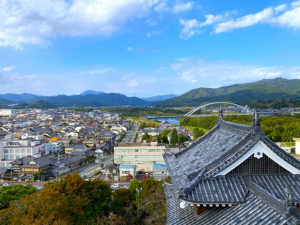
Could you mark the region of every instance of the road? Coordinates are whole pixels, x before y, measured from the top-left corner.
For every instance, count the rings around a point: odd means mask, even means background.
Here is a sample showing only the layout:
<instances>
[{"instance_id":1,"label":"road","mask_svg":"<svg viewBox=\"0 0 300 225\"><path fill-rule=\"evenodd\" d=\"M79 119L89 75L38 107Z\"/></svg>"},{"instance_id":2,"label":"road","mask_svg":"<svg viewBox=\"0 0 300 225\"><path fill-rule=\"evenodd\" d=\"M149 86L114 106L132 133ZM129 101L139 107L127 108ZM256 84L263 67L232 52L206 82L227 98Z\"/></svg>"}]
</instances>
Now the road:
<instances>
[{"instance_id":1,"label":"road","mask_svg":"<svg viewBox=\"0 0 300 225\"><path fill-rule=\"evenodd\" d=\"M100 166L102 162L104 166L105 165L112 162L112 160L114 156L113 155L109 155L105 157L101 157L102 161L101 161L98 163L94 163L86 167L79 169L78 171L80 176L86 175L87 179L88 178L95 173L95 172L100 171L101 166L100 168Z\"/></svg>"},{"instance_id":2,"label":"road","mask_svg":"<svg viewBox=\"0 0 300 225\"><path fill-rule=\"evenodd\" d=\"M126 134L121 143L123 144L130 143L134 143L134 140L136 136L136 134L138 131L140 124L139 122L135 122L131 128Z\"/></svg>"}]
</instances>

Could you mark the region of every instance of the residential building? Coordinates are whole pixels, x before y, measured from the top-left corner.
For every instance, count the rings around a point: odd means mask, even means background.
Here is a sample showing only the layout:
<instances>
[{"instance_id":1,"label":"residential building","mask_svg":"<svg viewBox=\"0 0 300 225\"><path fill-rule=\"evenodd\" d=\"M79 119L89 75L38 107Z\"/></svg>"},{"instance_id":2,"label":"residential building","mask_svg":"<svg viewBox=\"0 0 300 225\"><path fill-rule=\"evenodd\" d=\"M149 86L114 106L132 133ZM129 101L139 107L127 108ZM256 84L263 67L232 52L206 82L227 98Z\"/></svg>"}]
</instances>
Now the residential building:
<instances>
[{"instance_id":1,"label":"residential building","mask_svg":"<svg viewBox=\"0 0 300 225\"><path fill-rule=\"evenodd\" d=\"M50 167L52 163L52 160L45 156L43 157L38 157L38 158L30 156L29 156L14 160L11 162L12 166L11 168L13 173L17 173L18 174L22 173L24 174L35 173L39 172L44 171L45 173L50 172Z\"/></svg>"},{"instance_id":2,"label":"residential building","mask_svg":"<svg viewBox=\"0 0 300 225\"><path fill-rule=\"evenodd\" d=\"M112 176L117 176L119 172L119 168L118 170L119 165L115 163L110 163L105 165L104 164L103 172L105 173L105 177L109 179L111 179L114 177ZM125 171L124 169L123 171Z\"/></svg>"},{"instance_id":3,"label":"residential building","mask_svg":"<svg viewBox=\"0 0 300 225\"><path fill-rule=\"evenodd\" d=\"M132 165L136 165L137 172L138 171L152 171L153 169L153 164L160 164L165 165L162 154L165 152L166 148L164 144L153 145L147 144L133 143L131 144L119 144L118 146L114 147L114 158L116 163L123 165L123 164Z\"/></svg>"},{"instance_id":4,"label":"residential building","mask_svg":"<svg viewBox=\"0 0 300 225\"><path fill-rule=\"evenodd\" d=\"M153 167L153 178L159 180L164 180L167 176L167 170L166 165L156 164L154 164Z\"/></svg>"},{"instance_id":5,"label":"residential building","mask_svg":"<svg viewBox=\"0 0 300 225\"><path fill-rule=\"evenodd\" d=\"M134 165L120 165L119 169L120 173L120 180L127 180L127 176L130 175L134 178L133 179L135 178L136 174L136 166Z\"/></svg>"},{"instance_id":6,"label":"residential building","mask_svg":"<svg viewBox=\"0 0 300 225\"><path fill-rule=\"evenodd\" d=\"M210 131L195 142L181 151L175 153L165 152L164 159L173 184L165 183L164 187L167 204L167 225L182 224L291 224L295 225L300 223L300 216L299 212L300 204L300 161L286 152L265 136L261 127L258 112L254 108L254 118L251 126L228 122L223 120L223 112L220 111L217 123Z\"/></svg>"},{"instance_id":7,"label":"residential building","mask_svg":"<svg viewBox=\"0 0 300 225\"><path fill-rule=\"evenodd\" d=\"M16 109L0 109L0 116L9 116L17 114L16 113Z\"/></svg>"}]
</instances>

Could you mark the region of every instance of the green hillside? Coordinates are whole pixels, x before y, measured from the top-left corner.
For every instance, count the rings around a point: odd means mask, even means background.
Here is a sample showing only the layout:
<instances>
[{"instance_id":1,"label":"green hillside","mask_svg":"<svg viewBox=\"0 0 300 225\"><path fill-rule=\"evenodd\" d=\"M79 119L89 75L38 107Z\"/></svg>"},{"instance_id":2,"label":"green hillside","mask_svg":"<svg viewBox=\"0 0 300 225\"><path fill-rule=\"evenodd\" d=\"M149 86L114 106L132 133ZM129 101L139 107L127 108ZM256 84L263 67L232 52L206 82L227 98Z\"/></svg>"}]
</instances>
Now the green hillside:
<instances>
[{"instance_id":1,"label":"green hillside","mask_svg":"<svg viewBox=\"0 0 300 225\"><path fill-rule=\"evenodd\" d=\"M156 106L195 106L200 104L204 102L219 101L262 101L282 99L296 99L300 98L300 80L298 79L289 80L281 78L275 78L277 79L269 80L265 79L251 83L241 84L237 84L229 86L217 88L202 88L194 89L178 97L173 98L162 102L157 104Z\"/></svg>"}]
</instances>

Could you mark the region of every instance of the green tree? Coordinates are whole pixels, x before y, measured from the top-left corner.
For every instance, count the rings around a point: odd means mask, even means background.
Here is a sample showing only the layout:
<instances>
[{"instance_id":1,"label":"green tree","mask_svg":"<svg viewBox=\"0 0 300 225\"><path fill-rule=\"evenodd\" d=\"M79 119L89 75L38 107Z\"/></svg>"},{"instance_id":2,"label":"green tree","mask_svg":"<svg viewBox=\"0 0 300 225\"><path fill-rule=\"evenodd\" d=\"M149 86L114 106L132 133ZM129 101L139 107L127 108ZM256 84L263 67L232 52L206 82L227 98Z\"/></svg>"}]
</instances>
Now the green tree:
<instances>
[{"instance_id":1,"label":"green tree","mask_svg":"<svg viewBox=\"0 0 300 225\"><path fill-rule=\"evenodd\" d=\"M5 186L0 189L0 209L7 208L9 205L10 201L14 200L18 200L25 197L26 195L31 194L37 191L37 190L35 187L19 185L15 185L11 186Z\"/></svg>"},{"instance_id":2,"label":"green tree","mask_svg":"<svg viewBox=\"0 0 300 225\"><path fill-rule=\"evenodd\" d=\"M123 188L121 189L117 189L113 194L112 209L113 213L120 215L124 215L126 212L125 208L128 207L130 200L130 190L128 189Z\"/></svg>"},{"instance_id":3,"label":"green tree","mask_svg":"<svg viewBox=\"0 0 300 225\"><path fill-rule=\"evenodd\" d=\"M163 130L161 134L162 137L167 137L167 135L172 131L168 130Z\"/></svg>"},{"instance_id":4,"label":"green tree","mask_svg":"<svg viewBox=\"0 0 300 225\"><path fill-rule=\"evenodd\" d=\"M144 141L145 140L148 144L151 140L149 139L152 137L147 133L149 132L145 132L145 133L142 137L142 141ZM150 141L149 141L149 140L150 140Z\"/></svg>"},{"instance_id":5,"label":"green tree","mask_svg":"<svg viewBox=\"0 0 300 225\"><path fill-rule=\"evenodd\" d=\"M137 192L136 190L139 186L139 183L137 179L135 179L131 181L130 184L129 188L131 200L134 201L136 200L136 196Z\"/></svg>"},{"instance_id":6,"label":"green tree","mask_svg":"<svg viewBox=\"0 0 300 225\"><path fill-rule=\"evenodd\" d=\"M174 145L178 143L178 137L177 130L174 128L171 133L170 138L170 144L174 146Z\"/></svg>"},{"instance_id":7,"label":"green tree","mask_svg":"<svg viewBox=\"0 0 300 225\"><path fill-rule=\"evenodd\" d=\"M186 141L186 137L183 135L179 135L178 138L178 144L180 144Z\"/></svg>"},{"instance_id":8,"label":"green tree","mask_svg":"<svg viewBox=\"0 0 300 225\"><path fill-rule=\"evenodd\" d=\"M204 135L204 131L202 129L196 128L195 130L194 128L195 135L194 133L193 140L196 140L200 137Z\"/></svg>"}]
</instances>

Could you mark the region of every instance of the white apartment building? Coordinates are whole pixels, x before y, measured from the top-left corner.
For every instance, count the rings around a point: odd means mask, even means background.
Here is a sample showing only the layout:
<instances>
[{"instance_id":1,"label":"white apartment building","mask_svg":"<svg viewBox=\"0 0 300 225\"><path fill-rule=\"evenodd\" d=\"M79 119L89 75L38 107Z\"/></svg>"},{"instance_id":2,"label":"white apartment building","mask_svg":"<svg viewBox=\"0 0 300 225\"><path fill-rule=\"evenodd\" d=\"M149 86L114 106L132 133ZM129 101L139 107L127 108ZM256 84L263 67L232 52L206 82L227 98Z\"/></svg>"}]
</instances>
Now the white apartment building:
<instances>
[{"instance_id":1,"label":"white apartment building","mask_svg":"<svg viewBox=\"0 0 300 225\"><path fill-rule=\"evenodd\" d=\"M50 141L52 142L45 143L45 155L51 154L50 153L51 150L51 153L55 153L59 151L60 149L61 151L61 146L62 146L61 142L57 141Z\"/></svg>"},{"instance_id":2,"label":"white apartment building","mask_svg":"<svg viewBox=\"0 0 300 225\"><path fill-rule=\"evenodd\" d=\"M32 138L38 141L41 141L43 139L43 135L38 135L32 134L32 135L25 133L23 134L22 134L21 138L23 139Z\"/></svg>"},{"instance_id":3,"label":"white apartment building","mask_svg":"<svg viewBox=\"0 0 300 225\"><path fill-rule=\"evenodd\" d=\"M114 162L118 164L124 165L137 165L136 170L139 171L141 170L146 171L153 171L153 164L160 164L165 165L165 163L162 155L165 151L166 149L165 145L154 145L146 144L148 145L143 145L139 143L126 145L128 144L120 144L116 147L114 147Z\"/></svg>"},{"instance_id":4,"label":"white apartment building","mask_svg":"<svg viewBox=\"0 0 300 225\"><path fill-rule=\"evenodd\" d=\"M0 109L0 116L9 116L17 114L16 113L16 109Z\"/></svg>"},{"instance_id":5,"label":"white apartment building","mask_svg":"<svg viewBox=\"0 0 300 225\"><path fill-rule=\"evenodd\" d=\"M45 146L38 141L32 141L32 142L28 140L20 141L19 140L13 141L15 140L8 141L4 140L0 142L0 155L1 159L0 163L0 167L11 167L11 161L28 156L34 156L32 157L40 156L44 155L45 149L44 151Z\"/></svg>"}]
</instances>

